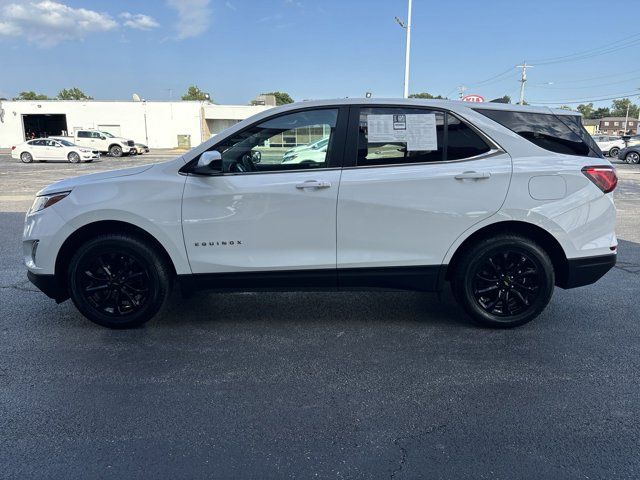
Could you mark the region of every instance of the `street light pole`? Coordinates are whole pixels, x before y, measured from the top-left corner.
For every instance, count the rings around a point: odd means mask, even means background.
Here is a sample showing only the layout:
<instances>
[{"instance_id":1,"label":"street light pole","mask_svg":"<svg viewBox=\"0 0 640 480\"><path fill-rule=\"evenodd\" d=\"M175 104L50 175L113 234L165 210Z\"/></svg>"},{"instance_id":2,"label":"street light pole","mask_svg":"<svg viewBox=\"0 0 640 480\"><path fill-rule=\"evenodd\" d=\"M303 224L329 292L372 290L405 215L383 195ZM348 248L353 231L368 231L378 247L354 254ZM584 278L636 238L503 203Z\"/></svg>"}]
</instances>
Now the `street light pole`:
<instances>
[{"instance_id":1,"label":"street light pole","mask_svg":"<svg viewBox=\"0 0 640 480\"><path fill-rule=\"evenodd\" d=\"M404 98L408 98L409 94L409 85L410 63L410 57L411 35L412 11L412 0L408 0L408 13L406 31L406 40L405 63L404 92Z\"/></svg>"},{"instance_id":2,"label":"street light pole","mask_svg":"<svg viewBox=\"0 0 640 480\"><path fill-rule=\"evenodd\" d=\"M405 61L404 87L403 92L403 97L408 99L409 93L409 86L410 64L410 57L411 35L412 11L412 0L408 0L408 10L407 23L402 22L398 17L395 17L396 22L406 31Z\"/></svg>"}]
</instances>

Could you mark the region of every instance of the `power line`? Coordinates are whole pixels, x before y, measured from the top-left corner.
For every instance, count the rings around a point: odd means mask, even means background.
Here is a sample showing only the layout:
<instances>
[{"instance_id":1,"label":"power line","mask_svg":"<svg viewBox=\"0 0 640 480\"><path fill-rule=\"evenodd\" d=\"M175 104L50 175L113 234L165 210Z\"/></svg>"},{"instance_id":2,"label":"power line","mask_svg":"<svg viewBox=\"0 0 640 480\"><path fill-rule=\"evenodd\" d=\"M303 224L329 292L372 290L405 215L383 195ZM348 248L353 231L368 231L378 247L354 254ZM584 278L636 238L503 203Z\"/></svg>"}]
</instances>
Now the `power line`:
<instances>
[{"instance_id":1,"label":"power line","mask_svg":"<svg viewBox=\"0 0 640 480\"><path fill-rule=\"evenodd\" d=\"M619 94L615 96L603 98L597 98L564 100L560 100L551 102L530 100L532 101L528 102L532 104L547 105L568 104L576 104L596 102L609 100L613 100L623 98L637 96L639 95L638 91L629 93Z\"/></svg>"},{"instance_id":2,"label":"power line","mask_svg":"<svg viewBox=\"0 0 640 480\"><path fill-rule=\"evenodd\" d=\"M613 42L608 43L595 48L590 49L561 56L551 57L535 60L532 62L538 65L543 65L568 62L589 58L606 54L640 43L640 32Z\"/></svg>"},{"instance_id":3,"label":"power line","mask_svg":"<svg viewBox=\"0 0 640 480\"><path fill-rule=\"evenodd\" d=\"M593 77L583 78L573 80L553 82L557 84L574 83L581 83L586 81L597 80L605 78L619 77L640 72L640 68L635 70L625 72L605 75Z\"/></svg>"},{"instance_id":4,"label":"power line","mask_svg":"<svg viewBox=\"0 0 640 480\"><path fill-rule=\"evenodd\" d=\"M610 82L602 84L591 85L583 86L561 87L556 87L552 84L540 85L535 84L530 86L532 87L554 90L558 89L563 90L586 89L601 87L603 87L611 85L615 85L640 80L640 77L635 77L615 82Z\"/></svg>"},{"instance_id":5,"label":"power line","mask_svg":"<svg viewBox=\"0 0 640 480\"><path fill-rule=\"evenodd\" d=\"M492 80L497 79L509 73L510 73L514 72L513 71L511 67L506 70L500 73L481 81L475 83L469 84L472 86L477 87L492 81Z\"/></svg>"}]
</instances>

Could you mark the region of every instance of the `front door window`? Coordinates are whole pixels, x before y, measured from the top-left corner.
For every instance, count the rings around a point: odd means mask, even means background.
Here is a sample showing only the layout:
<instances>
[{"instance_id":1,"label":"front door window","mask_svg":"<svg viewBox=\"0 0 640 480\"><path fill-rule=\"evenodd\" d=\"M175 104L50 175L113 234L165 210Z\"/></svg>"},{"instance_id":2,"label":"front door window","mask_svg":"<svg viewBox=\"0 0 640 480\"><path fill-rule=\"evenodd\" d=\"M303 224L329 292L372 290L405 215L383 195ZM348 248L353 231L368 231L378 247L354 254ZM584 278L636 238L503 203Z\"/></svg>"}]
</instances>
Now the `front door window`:
<instances>
[{"instance_id":1,"label":"front door window","mask_svg":"<svg viewBox=\"0 0 640 480\"><path fill-rule=\"evenodd\" d=\"M272 118L231 136L213 147L221 153L223 162L223 173L248 173L271 172L325 168L329 166L338 114L338 109L320 109L297 112Z\"/></svg>"}]
</instances>

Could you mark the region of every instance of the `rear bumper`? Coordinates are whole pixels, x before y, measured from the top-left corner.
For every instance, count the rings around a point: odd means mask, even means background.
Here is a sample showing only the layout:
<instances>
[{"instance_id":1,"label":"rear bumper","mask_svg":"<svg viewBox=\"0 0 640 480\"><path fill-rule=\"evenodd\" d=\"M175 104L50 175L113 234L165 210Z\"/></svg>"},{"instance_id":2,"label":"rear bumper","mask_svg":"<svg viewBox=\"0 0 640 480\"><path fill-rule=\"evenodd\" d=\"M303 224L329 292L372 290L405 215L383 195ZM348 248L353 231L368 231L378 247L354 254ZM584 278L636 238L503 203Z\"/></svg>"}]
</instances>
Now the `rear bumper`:
<instances>
[{"instance_id":1,"label":"rear bumper","mask_svg":"<svg viewBox=\"0 0 640 480\"><path fill-rule=\"evenodd\" d=\"M616 263L617 255L615 254L597 256L569 259L567 260L567 269L562 279L559 279L558 286L567 289L593 284L608 272Z\"/></svg>"},{"instance_id":2,"label":"rear bumper","mask_svg":"<svg viewBox=\"0 0 640 480\"><path fill-rule=\"evenodd\" d=\"M29 281L50 298L54 299L58 304L69 298L68 293L64 287L55 275L35 274L28 270L27 275Z\"/></svg>"}]
</instances>

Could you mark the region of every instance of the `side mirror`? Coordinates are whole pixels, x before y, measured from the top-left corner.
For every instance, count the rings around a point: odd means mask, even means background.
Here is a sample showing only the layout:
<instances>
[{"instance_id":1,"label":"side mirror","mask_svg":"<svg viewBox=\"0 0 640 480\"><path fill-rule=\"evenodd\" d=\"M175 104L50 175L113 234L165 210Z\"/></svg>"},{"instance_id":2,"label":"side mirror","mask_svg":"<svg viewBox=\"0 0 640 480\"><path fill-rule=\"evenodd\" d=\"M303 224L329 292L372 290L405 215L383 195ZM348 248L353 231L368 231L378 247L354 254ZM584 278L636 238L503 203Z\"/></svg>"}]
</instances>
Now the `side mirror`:
<instances>
[{"instance_id":1,"label":"side mirror","mask_svg":"<svg viewBox=\"0 0 640 480\"><path fill-rule=\"evenodd\" d=\"M101 141L102 140L106 140L106 137L104 136L100 136Z\"/></svg>"},{"instance_id":2,"label":"side mirror","mask_svg":"<svg viewBox=\"0 0 640 480\"><path fill-rule=\"evenodd\" d=\"M198 173L219 173L223 171L222 164L222 158L221 153L215 150L207 151L202 153L199 158L196 166L194 171Z\"/></svg>"}]
</instances>

